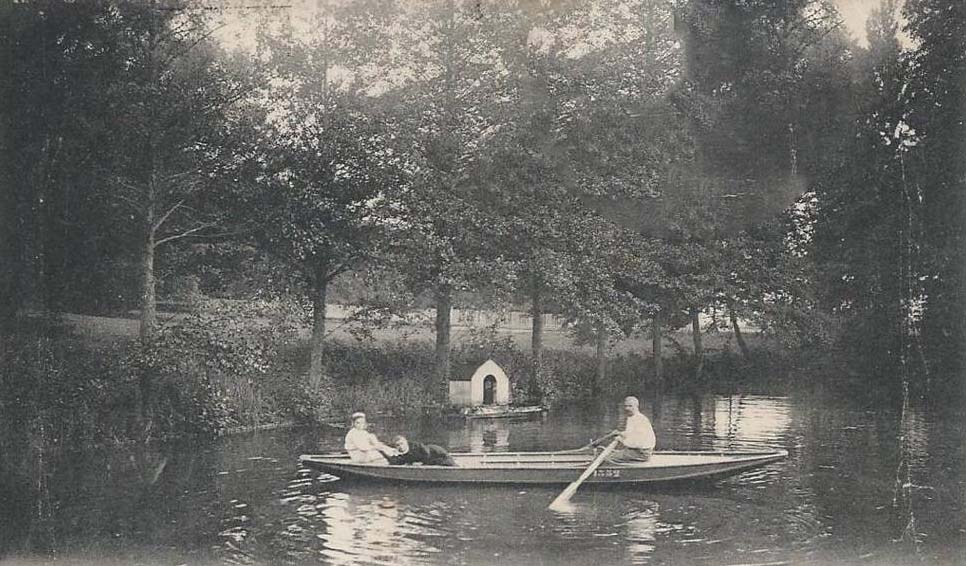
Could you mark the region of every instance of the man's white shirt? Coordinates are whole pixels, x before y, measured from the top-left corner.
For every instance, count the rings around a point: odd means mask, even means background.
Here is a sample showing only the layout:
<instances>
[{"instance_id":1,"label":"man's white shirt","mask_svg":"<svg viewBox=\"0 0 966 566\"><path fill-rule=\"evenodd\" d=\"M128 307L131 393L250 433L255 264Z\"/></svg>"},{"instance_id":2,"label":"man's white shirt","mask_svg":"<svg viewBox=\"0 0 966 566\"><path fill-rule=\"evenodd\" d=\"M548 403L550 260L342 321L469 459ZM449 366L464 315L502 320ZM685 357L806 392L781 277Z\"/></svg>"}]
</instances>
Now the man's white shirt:
<instances>
[{"instance_id":1,"label":"man's white shirt","mask_svg":"<svg viewBox=\"0 0 966 566\"><path fill-rule=\"evenodd\" d=\"M650 422L648 418L641 413L635 413L637 414L627 417L625 428L621 436L621 442L625 447L637 449L653 449L656 444L656 437Z\"/></svg>"}]
</instances>

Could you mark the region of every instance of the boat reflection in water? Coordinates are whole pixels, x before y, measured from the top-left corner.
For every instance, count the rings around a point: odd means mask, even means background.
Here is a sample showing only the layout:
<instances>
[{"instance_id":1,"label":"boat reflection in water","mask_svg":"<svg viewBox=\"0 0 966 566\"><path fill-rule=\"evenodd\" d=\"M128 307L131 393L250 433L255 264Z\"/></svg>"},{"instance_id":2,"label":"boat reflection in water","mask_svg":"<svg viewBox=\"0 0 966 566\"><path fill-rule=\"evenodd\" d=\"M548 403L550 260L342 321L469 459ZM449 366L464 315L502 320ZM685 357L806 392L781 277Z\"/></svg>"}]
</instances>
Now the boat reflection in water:
<instances>
[{"instance_id":1,"label":"boat reflection in water","mask_svg":"<svg viewBox=\"0 0 966 566\"><path fill-rule=\"evenodd\" d=\"M445 514L433 505L410 507L391 495L383 494L379 496L368 492L359 494L336 491L322 491L312 495L313 487L306 485L301 496L283 498L281 503L290 507L290 512L286 513L286 526L275 530L279 539L273 546L285 549L286 558L296 562L319 562L332 565L365 564L405 565L431 563L437 559L441 551L432 541L444 539L439 527Z\"/></svg>"},{"instance_id":2,"label":"boat reflection in water","mask_svg":"<svg viewBox=\"0 0 966 566\"><path fill-rule=\"evenodd\" d=\"M659 522L658 503L653 503L628 513L624 517L625 538L629 562L633 564L644 564L649 562L649 558L654 551L660 524Z\"/></svg>"},{"instance_id":3,"label":"boat reflection in water","mask_svg":"<svg viewBox=\"0 0 966 566\"><path fill-rule=\"evenodd\" d=\"M439 551L428 544L418 544L403 531L410 530L406 523L406 518L401 512L396 501L386 496L377 500L359 498L345 493L331 493L323 496L316 506L320 512L324 528L316 535L322 542L323 547L320 551L326 562L332 564L357 564L362 556L368 564L414 564L420 562L419 556Z\"/></svg>"},{"instance_id":4,"label":"boat reflection in water","mask_svg":"<svg viewBox=\"0 0 966 566\"><path fill-rule=\"evenodd\" d=\"M456 448L462 451L478 452L491 451L507 451L509 444L511 424L508 420L492 419L466 419L463 426L448 432L448 445L451 449Z\"/></svg>"},{"instance_id":5,"label":"boat reflection in water","mask_svg":"<svg viewBox=\"0 0 966 566\"><path fill-rule=\"evenodd\" d=\"M585 495L582 500L576 501L564 512L553 512L553 522L549 525L557 542L568 541L567 545L574 545L587 551L585 556L579 550L563 558L560 562L569 564L586 563L652 564L662 540L670 537L675 532L685 530L685 525L665 523L661 519L659 498L643 497L617 493L598 492Z\"/></svg>"}]
</instances>

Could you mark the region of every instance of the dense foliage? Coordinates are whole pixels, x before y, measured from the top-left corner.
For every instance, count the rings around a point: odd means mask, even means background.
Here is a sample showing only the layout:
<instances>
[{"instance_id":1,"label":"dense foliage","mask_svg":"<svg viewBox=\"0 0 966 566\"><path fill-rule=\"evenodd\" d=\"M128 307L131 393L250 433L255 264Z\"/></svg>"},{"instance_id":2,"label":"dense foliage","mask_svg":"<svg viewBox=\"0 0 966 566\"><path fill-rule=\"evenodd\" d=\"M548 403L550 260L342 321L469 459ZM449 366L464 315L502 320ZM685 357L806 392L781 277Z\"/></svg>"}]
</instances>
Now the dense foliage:
<instances>
[{"instance_id":1,"label":"dense foliage","mask_svg":"<svg viewBox=\"0 0 966 566\"><path fill-rule=\"evenodd\" d=\"M846 35L830 2L812 0L554 2L378 0L315 3L302 10L207 9L187 0L144 2L34 0L0 5L0 62L8 78L0 87L0 333L5 339L4 395L35 399L32 411L85 405L109 379L118 404L139 409L125 422L87 422L105 435L136 437L217 430L282 414L323 416L368 396L438 407L448 378L473 356L451 342L452 309L469 304L496 312L527 310L538 322L548 312L568 320L577 341L598 346L592 364L545 353L542 324L533 324L530 351L497 351L522 379L521 395L544 401L582 396L604 380L611 345L648 332L654 344L648 377L663 378L663 344L688 327L692 343L668 370L707 381L703 337L716 332L733 334L743 364L756 363L738 324L751 322L785 351L849 347L883 389L914 385L926 391L959 387L966 332L964 121L966 110L966 13L960 4L927 0L885 1L869 20L867 47ZM139 341L102 371L61 373L63 341L30 331L34 316L62 312L118 314L131 310L140 316ZM383 325L429 305L436 343L429 358L418 352L401 377L393 373L405 347L342 350L328 339L325 304L349 279L362 321ZM198 294L238 301L183 303L176 290L183 281L201 281ZM165 326L157 317L158 294L190 313ZM29 389L25 375L54 388Z\"/></svg>"}]
</instances>

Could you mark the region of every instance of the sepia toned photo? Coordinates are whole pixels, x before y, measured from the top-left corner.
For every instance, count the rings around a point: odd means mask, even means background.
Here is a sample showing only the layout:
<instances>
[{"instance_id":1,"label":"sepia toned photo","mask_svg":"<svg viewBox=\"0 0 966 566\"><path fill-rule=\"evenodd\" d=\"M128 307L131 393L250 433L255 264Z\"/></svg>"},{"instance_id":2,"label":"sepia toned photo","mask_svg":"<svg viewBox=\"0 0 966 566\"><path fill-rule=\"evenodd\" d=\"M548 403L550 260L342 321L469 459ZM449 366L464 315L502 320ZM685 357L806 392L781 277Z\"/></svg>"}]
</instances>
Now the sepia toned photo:
<instances>
[{"instance_id":1,"label":"sepia toned photo","mask_svg":"<svg viewBox=\"0 0 966 566\"><path fill-rule=\"evenodd\" d=\"M508 565L887 566L966 565L966 1L947 0L0 0L0 566Z\"/></svg>"}]
</instances>

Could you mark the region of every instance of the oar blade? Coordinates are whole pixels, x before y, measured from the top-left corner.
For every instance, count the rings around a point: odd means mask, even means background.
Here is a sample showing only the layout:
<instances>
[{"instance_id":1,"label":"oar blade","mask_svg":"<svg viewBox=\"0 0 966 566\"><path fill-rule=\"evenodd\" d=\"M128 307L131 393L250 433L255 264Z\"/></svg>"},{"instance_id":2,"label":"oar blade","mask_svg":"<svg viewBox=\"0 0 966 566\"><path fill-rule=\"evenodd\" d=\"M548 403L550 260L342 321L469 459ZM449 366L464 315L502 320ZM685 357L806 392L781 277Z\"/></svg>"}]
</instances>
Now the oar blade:
<instances>
[{"instance_id":1,"label":"oar blade","mask_svg":"<svg viewBox=\"0 0 966 566\"><path fill-rule=\"evenodd\" d=\"M570 502L569 498L565 500L559 497L547 507L549 510L558 513L572 513L575 509L574 505Z\"/></svg>"},{"instance_id":2,"label":"oar blade","mask_svg":"<svg viewBox=\"0 0 966 566\"><path fill-rule=\"evenodd\" d=\"M567 486L551 503L548 509L555 511L565 511L570 508L569 501L579 487L600 465L609 454L613 451L619 440L614 440L596 457L578 479Z\"/></svg>"},{"instance_id":3,"label":"oar blade","mask_svg":"<svg viewBox=\"0 0 966 566\"><path fill-rule=\"evenodd\" d=\"M548 508L549 509L555 511L565 511L572 510L572 505L570 505L570 499L576 492L578 486L572 483L552 501Z\"/></svg>"}]
</instances>

